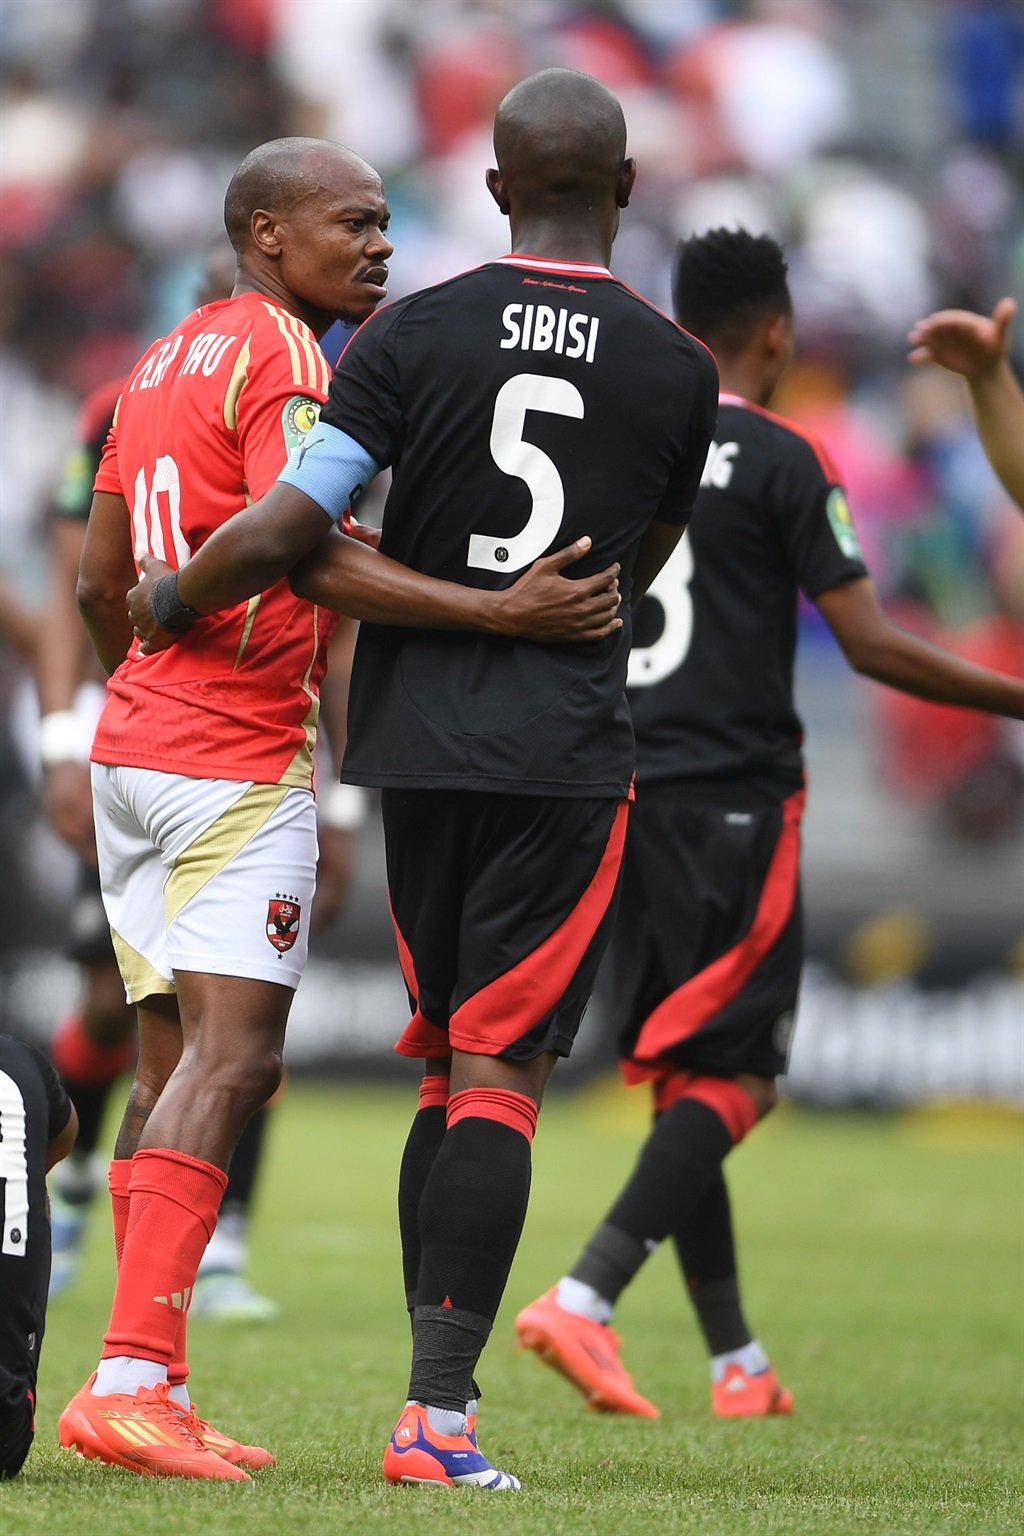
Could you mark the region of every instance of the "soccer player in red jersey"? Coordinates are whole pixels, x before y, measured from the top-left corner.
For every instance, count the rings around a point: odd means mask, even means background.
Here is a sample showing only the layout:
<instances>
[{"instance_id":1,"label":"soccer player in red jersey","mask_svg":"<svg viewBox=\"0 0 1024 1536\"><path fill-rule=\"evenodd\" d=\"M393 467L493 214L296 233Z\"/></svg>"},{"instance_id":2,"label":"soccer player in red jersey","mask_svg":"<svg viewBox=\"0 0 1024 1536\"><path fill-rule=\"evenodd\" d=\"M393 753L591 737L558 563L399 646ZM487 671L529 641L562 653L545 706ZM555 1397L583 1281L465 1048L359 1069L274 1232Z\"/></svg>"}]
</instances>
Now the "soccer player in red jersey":
<instances>
[{"instance_id":1,"label":"soccer player in red jersey","mask_svg":"<svg viewBox=\"0 0 1024 1536\"><path fill-rule=\"evenodd\" d=\"M110 1171L119 1275L99 1368L60 1417L61 1445L143 1474L238 1480L275 1458L212 1430L192 1409L185 1384L185 1323L200 1258L215 1225L232 1152L247 1118L276 1091L289 1006L305 957L317 850L310 774L329 618L279 580L196 628L171 652L143 655L124 613L124 594L147 556L177 566L273 483L290 448L303 443L326 396L330 373L316 339L338 315L363 321L386 294L389 212L379 176L355 154L323 141L285 139L259 147L242 162L226 192L225 223L239 260L233 297L199 309L144 355L126 383L96 481L79 582L79 602L110 683L91 756L102 891L121 972L139 1017L140 1059ZM374 609L392 622L485 624L510 628L535 616L537 600L505 602L416 575L354 539L342 539ZM613 571L591 578L574 618L551 622L563 635L612 628L617 599ZM538 607L549 610L576 587L552 570Z\"/></svg>"},{"instance_id":2,"label":"soccer player in red jersey","mask_svg":"<svg viewBox=\"0 0 1024 1536\"><path fill-rule=\"evenodd\" d=\"M386 1479L509 1490L520 1485L481 1454L471 1422L474 1371L500 1303L528 1204L532 1137L544 1088L557 1057L569 1055L612 923L634 762L633 736L624 695L629 623L592 646L521 644L495 636L399 629L381 613L361 628L353 671L344 777L381 788L391 903L412 1016L397 1049L427 1062L419 1106L402 1161L399 1201L406 1293L414 1330L408 1399L384 1456ZM178 574L145 581L131 599L147 639L164 644L152 623L179 623L257 591L316 543L376 467L390 463L394 477L383 516L381 550L424 572L500 596L564 537L593 536L592 563L620 562L625 590L641 593L677 543L693 503L713 427L718 377L709 351L617 280L606 265L635 174L620 103L593 78L553 69L519 83L498 108L488 189L512 228L512 253L378 311L347 345L317 429L265 499L219 531ZM315 555L295 581L311 597L326 597L332 578Z\"/></svg>"},{"instance_id":3,"label":"soccer player in red jersey","mask_svg":"<svg viewBox=\"0 0 1024 1536\"><path fill-rule=\"evenodd\" d=\"M801 723L795 711L792 682L798 593L813 598L855 670L911 695L1024 719L1024 682L968 663L895 627L883 613L862 557L839 476L822 444L765 408L792 354L794 324L783 253L774 239L718 229L681 245L674 276L677 319L714 349L722 373L718 423L688 533L636 614L628 692L637 739L637 797L627 841L622 903L611 950L612 1002L626 1081L650 1080L656 1121L631 1176L566 1277L516 1319L520 1342L557 1367L598 1408L648 1417L658 1410L634 1388L609 1324L618 1298L662 1240L672 1237L711 1359L713 1412L727 1418L789 1413L793 1401L746 1322L741 1303L724 1160L776 1102L776 1077L786 1071L803 960L803 928L799 888L800 826L805 795Z\"/></svg>"}]
</instances>

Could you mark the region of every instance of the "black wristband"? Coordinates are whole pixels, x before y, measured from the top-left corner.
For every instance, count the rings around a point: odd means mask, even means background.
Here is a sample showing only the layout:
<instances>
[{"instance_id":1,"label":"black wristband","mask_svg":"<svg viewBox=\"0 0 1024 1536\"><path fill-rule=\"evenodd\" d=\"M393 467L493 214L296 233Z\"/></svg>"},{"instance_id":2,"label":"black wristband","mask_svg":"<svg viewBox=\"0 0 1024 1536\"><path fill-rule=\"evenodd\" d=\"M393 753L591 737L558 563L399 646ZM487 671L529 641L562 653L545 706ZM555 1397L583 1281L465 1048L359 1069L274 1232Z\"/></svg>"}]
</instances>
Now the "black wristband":
<instances>
[{"instance_id":1,"label":"black wristband","mask_svg":"<svg viewBox=\"0 0 1024 1536\"><path fill-rule=\"evenodd\" d=\"M177 573L173 573L159 579L154 585L150 594L150 611L155 622L164 630L173 634L181 634L187 631L201 615L179 598Z\"/></svg>"}]
</instances>

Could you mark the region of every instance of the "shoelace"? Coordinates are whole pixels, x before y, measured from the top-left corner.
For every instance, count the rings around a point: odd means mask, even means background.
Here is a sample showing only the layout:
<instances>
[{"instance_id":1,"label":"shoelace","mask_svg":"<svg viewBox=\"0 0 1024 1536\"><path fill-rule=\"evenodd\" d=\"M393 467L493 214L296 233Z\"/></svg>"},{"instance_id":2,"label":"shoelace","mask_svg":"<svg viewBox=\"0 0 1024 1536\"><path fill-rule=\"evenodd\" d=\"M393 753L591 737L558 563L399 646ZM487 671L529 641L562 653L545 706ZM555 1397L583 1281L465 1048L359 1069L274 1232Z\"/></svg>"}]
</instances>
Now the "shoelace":
<instances>
[{"instance_id":1,"label":"shoelace","mask_svg":"<svg viewBox=\"0 0 1024 1536\"><path fill-rule=\"evenodd\" d=\"M182 1435L200 1449L205 1450L203 1442L193 1425L192 1420L195 1416L191 1410L185 1411L169 1397L170 1385L161 1381L152 1391L148 1403L154 1416L173 1429L175 1434Z\"/></svg>"}]
</instances>

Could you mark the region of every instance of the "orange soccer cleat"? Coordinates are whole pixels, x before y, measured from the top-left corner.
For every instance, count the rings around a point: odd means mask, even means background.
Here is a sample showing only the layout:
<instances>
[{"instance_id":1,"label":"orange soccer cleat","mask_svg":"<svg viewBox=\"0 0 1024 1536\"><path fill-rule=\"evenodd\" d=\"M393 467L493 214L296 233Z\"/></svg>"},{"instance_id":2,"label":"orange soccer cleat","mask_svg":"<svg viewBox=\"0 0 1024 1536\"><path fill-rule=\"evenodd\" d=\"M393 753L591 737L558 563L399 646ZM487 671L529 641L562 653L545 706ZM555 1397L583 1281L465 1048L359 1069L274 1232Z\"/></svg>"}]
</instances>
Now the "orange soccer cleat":
<instances>
[{"instance_id":1,"label":"orange soccer cleat","mask_svg":"<svg viewBox=\"0 0 1024 1536\"><path fill-rule=\"evenodd\" d=\"M166 1381L151 1389L143 1387L135 1393L98 1396L91 1391L94 1375L71 1401L59 1418L58 1430L60 1447L73 1450L85 1459L96 1459L148 1476L241 1481L251 1481L246 1473L206 1446L191 1427L187 1416L169 1399Z\"/></svg>"},{"instance_id":2,"label":"orange soccer cleat","mask_svg":"<svg viewBox=\"0 0 1024 1536\"><path fill-rule=\"evenodd\" d=\"M712 1410L719 1417L750 1417L792 1413L794 1404L793 1394L781 1386L772 1367L757 1373L747 1372L739 1363L733 1363L728 1366L723 1377L712 1385Z\"/></svg>"},{"instance_id":3,"label":"orange soccer cleat","mask_svg":"<svg viewBox=\"0 0 1024 1536\"><path fill-rule=\"evenodd\" d=\"M252 1471L277 1466L277 1459L270 1451L260 1447L243 1444L222 1432L200 1417L193 1402L188 1410L177 1404L173 1405L182 1416L190 1429L208 1450L212 1451L233 1466Z\"/></svg>"},{"instance_id":4,"label":"orange soccer cleat","mask_svg":"<svg viewBox=\"0 0 1024 1536\"><path fill-rule=\"evenodd\" d=\"M531 1349L570 1380L594 1408L608 1412L617 1412L652 1418L660 1417L659 1410L636 1391L620 1356L620 1340L611 1328L559 1306L554 1288L521 1311L515 1322L519 1347Z\"/></svg>"}]
</instances>

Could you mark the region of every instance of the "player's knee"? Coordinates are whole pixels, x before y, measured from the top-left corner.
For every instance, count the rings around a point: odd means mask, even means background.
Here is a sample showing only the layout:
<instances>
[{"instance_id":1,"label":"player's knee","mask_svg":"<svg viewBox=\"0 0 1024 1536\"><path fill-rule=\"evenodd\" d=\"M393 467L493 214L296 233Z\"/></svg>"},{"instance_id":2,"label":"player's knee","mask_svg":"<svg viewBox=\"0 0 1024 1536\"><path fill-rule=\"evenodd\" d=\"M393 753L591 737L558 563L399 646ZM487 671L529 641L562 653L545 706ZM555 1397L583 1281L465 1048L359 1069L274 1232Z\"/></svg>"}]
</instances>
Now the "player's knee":
<instances>
[{"instance_id":1,"label":"player's knee","mask_svg":"<svg viewBox=\"0 0 1024 1536\"><path fill-rule=\"evenodd\" d=\"M268 1048L250 1054L245 1059L225 1062L215 1075L219 1086L226 1092L237 1106L248 1115L263 1107L280 1086L283 1075L283 1060L280 1050Z\"/></svg>"}]
</instances>

